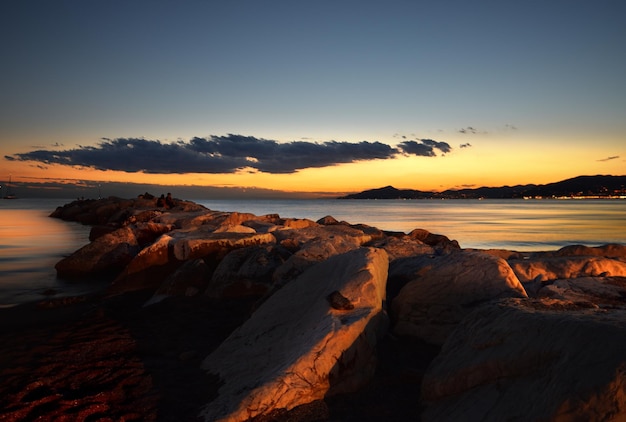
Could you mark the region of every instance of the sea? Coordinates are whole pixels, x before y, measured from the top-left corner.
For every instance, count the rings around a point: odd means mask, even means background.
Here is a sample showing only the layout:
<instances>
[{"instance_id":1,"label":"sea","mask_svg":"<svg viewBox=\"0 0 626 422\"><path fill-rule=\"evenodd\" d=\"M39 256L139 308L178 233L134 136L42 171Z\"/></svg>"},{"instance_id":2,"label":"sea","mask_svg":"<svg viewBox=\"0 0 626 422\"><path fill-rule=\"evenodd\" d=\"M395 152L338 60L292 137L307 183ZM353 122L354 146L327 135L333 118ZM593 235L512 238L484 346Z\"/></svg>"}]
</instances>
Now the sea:
<instances>
[{"instance_id":1,"label":"sea","mask_svg":"<svg viewBox=\"0 0 626 422\"><path fill-rule=\"evenodd\" d=\"M189 199L213 210L246 212L258 215L278 214L282 217L307 218L315 221L329 215L338 220L353 224L362 223L385 230L407 233L418 227L457 240L462 248L503 249L522 251L556 250L566 245L577 244L596 246L608 243L626 244L626 199L602 200L583 199L560 200L550 199L534 200L511 199L503 200L360 200L318 199L270 200L223 200ZM57 278L54 266L58 261L88 243L89 227L48 217L56 208L73 200L21 198L9 200L0 199L0 307L7 307L52 297L72 296L93 292L104 287L100 282L90 280L68 281Z\"/></svg>"}]
</instances>

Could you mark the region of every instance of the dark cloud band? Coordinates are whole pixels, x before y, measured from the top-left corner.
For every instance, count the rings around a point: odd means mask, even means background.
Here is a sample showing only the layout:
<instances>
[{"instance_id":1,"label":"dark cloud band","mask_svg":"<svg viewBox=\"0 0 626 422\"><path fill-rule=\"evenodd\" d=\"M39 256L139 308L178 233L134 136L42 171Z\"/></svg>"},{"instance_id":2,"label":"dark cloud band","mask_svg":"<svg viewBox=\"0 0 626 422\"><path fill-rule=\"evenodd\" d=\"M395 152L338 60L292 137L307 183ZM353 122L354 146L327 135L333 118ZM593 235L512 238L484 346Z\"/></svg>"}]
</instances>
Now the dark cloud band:
<instances>
[{"instance_id":1,"label":"dark cloud band","mask_svg":"<svg viewBox=\"0 0 626 422\"><path fill-rule=\"evenodd\" d=\"M162 173L233 173L246 168L268 173L292 173L301 169L323 167L352 162L378 159L389 159L401 154L431 157L436 156L437 152L446 153L452 151L449 144L428 139L403 141L395 148L384 143L363 141L358 143L332 141L320 142L295 141L286 143L246 136L229 134L225 136L213 136L206 138L195 137L190 140L171 143L135 138L104 139L96 146L82 146L72 149L58 151L41 149L25 153L15 154L4 158L14 161L34 161L46 164L56 164L87 167L103 170L113 170L129 172Z\"/></svg>"}]
</instances>

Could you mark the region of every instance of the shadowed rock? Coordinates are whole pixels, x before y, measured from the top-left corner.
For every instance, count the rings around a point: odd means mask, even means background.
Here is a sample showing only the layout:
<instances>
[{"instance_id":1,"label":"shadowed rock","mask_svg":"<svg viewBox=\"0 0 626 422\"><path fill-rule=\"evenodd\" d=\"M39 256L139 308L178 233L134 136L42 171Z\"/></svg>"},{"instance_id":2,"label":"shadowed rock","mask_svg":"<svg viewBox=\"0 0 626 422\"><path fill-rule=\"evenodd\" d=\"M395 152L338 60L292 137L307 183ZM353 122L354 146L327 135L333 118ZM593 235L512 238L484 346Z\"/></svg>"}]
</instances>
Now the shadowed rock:
<instances>
[{"instance_id":1,"label":"shadowed rock","mask_svg":"<svg viewBox=\"0 0 626 422\"><path fill-rule=\"evenodd\" d=\"M75 278L93 275L116 274L123 270L140 251L140 246L135 233L131 227L123 227L113 232L100 237L94 241L86 245L67 257L58 262L55 267L58 276L65 278Z\"/></svg>"},{"instance_id":2,"label":"shadowed rock","mask_svg":"<svg viewBox=\"0 0 626 422\"><path fill-rule=\"evenodd\" d=\"M515 420L543 421L604 420L626 420L626 311L621 309L608 312L566 302L545 299L541 301L510 299L502 303L485 305L468 316L450 336L426 373L422 386L422 401L426 408L422 416L424 422L471 420L492 421Z\"/></svg>"},{"instance_id":3,"label":"shadowed rock","mask_svg":"<svg viewBox=\"0 0 626 422\"><path fill-rule=\"evenodd\" d=\"M526 292L505 260L490 255L474 252L459 252L441 256L420 256L399 261L392 269L390 277L398 278L402 274L410 280L392 301L392 317L395 322L394 332L400 335L409 335L418 337L429 343L442 344L448 335L473 307L480 303L499 298L512 297L527 297Z\"/></svg>"}]
</instances>

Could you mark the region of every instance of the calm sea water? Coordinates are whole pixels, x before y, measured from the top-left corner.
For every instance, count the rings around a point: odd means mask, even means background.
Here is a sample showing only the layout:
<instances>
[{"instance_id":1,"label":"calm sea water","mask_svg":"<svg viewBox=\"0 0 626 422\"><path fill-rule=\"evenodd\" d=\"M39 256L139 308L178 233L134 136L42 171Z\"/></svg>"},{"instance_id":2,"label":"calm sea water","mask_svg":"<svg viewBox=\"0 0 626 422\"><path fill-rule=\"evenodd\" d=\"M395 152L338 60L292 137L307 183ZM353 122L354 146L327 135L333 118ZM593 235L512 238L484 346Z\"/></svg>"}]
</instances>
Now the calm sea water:
<instances>
[{"instance_id":1,"label":"calm sea water","mask_svg":"<svg viewBox=\"0 0 626 422\"><path fill-rule=\"evenodd\" d=\"M498 248L522 251L551 250L570 244L582 244L593 246L609 243L626 243L626 200L620 200L423 200L226 200L199 200L194 201L214 210L248 212L258 215L277 213L282 217L318 219L328 215L350 223L363 223L386 230L408 232L416 228L421 228L456 239L463 248ZM99 287L89 280L70 283L56 278L54 264L88 242L89 227L47 217L55 208L72 200L18 199L14 200L0 200L0 306L40 300L53 291L56 297L92 291Z\"/></svg>"}]
</instances>

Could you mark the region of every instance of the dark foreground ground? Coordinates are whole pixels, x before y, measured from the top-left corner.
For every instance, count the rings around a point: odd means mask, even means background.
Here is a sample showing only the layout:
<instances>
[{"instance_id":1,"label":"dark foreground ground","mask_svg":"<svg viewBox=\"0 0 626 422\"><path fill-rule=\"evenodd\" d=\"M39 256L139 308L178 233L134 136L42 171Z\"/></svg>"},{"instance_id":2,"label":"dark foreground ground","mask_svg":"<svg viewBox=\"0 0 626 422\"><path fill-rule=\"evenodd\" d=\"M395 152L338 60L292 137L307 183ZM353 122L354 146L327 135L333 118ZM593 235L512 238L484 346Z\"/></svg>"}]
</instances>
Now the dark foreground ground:
<instances>
[{"instance_id":1,"label":"dark foreground ground","mask_svg":"<svg viewBox=\"0 0 626 422\"><path fill-rule=\"evenodd\" d=\"M107 299L95 298L49 301L0 310L0 421L48 420L85 421L195 421L201 407L217 395L219 379L200 370L201 361L247 318L254 306L254 300L227 301L204 298L176 298L142 309L141 305L149 297L144 293L133 293ZM439 350L418 341L387 336L379 346L379 368L373 381L360 392L328 398L287 412L278 412L270 417L259 418L257 422L284 421L419 421L419 387L425 368Z\"/></svg>"}]
</instances>

